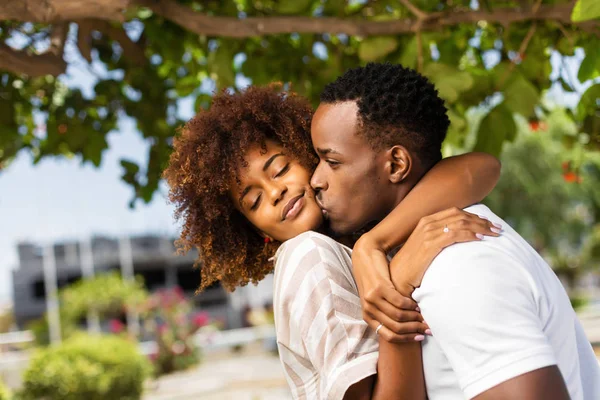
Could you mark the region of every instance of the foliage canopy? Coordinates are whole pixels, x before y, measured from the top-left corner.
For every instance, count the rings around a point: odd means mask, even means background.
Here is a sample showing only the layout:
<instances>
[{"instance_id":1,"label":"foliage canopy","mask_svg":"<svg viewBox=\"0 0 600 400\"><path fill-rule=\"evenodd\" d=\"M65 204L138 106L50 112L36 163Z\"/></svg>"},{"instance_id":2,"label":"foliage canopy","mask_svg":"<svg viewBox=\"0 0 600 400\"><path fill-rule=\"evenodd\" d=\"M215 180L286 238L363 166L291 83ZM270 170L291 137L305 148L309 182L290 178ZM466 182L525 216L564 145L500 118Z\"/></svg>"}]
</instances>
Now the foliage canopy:
<instances>
[{"instance_id":1,"label":"foliage canopy","mask_svg":"<svg viewBox=\"0 0 600 400\"><path fill-rule=\"evenodd\" d=\"M484 108L488 113L480 126L473 148L499 155L504 142L514 140L517 130L513 116L520 115L534 123L548 112L541 97L552 85L558 85L566 92L579 92L582 101L567 115L576 125L578 134L591 150L600 150L600 37L600 2L593 0L482 0L475 2L468 0L222 0L98 0L83 2L68 0L5 0L0 6L0 168L5 168L20 151L31 152L36 163L45 157L76 156L99 167L103 152L108 146L107 135L116 129L119 117L129 116L150 145L147 166L122 159L123 180L133 187L134 197L149 202L157 188L176 128L182 124L183 99L189 99L196 109L209 106L212 89L241 86L248 81L261 85L273 81L291 82L292 88L316 102L323 86L349 68L371 61L391 61L418 69L435 83L449 108L452 125L446 144L462 148L470 125L465 113L474 108ZM571 76L563 59L577 53L585 56L576 76ZM91 76L91 90L66 83L83 72ZM575 80L592 82L584 92ZM553 71L551 57L556 58L559 71Z\"/></svg>"}]
</instances>

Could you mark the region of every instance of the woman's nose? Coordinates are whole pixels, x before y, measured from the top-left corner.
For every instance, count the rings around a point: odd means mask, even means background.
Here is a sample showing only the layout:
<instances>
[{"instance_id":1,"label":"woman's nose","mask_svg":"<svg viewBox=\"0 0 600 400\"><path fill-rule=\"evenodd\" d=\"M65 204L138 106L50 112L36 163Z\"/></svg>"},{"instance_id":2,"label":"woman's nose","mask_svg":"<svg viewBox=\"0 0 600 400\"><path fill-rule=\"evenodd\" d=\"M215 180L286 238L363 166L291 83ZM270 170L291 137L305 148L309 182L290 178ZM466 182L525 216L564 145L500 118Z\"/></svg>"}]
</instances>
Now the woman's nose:
<instances>
[{"instance_id":1,"label":"woman's nose","mask_svg":"<svg viewBox=\"0 0 600 400\"><path fill-rule=\"evenodd\" d=\"M277 183L273 183L269 189L269 194L270 200L273 205L277 205L280 200L283 199L284 196L287 191L287 187L285 185Z\"/></svg>"}]
</instances>

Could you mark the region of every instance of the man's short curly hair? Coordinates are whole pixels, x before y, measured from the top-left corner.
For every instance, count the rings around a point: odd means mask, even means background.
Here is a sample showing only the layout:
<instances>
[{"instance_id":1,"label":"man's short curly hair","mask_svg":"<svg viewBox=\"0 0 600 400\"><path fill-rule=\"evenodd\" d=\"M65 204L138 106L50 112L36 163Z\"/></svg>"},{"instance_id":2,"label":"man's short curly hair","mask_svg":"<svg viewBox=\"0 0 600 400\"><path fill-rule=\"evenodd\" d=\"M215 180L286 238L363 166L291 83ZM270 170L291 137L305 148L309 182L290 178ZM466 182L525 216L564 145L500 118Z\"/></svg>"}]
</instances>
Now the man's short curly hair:
<instances>
[{"instance_id":1,"label":"man's short curly hair","mask_svg":"<svg viewBox=\"0 0 600 400\"><path fill-rule=\"evenodd\" d=\"M210 109L201 111L186 124L174 140L174 149L164 175L170 187L169 199L176 206L175 215L183 224L181 235L177 243L182 252L196 247L200 253L196 264L201 270L200 292L218 280L228 290L262 280L274 267L268 260L276 251L277 243L267 243L236 208L229 194L230 185L236 178L238 165L244 165L243 158L250 147L258 144L264 147L267 140L275 141L307 168L313 170L317 161L310 141L310 125L312 110L308 101L292 93L286 93L278 83L265 87L250 87L238 93L222 91L214 96Z\"/></svg>"},{"instance_id":2,"label":"man's short curly hair","mask_svg":"<svg viewBox=\"0 0 600 400\"><path fill-rule=\"evenodd\" d=\"M364 135L375 150L379 150L386 146L399 144L416 153L425 166L429 167L441 159L441 145L445 138L449 124L446 108L435 87L426 78L415 71L397 64L383 63L370 63L365 66L348 70L334 82L327 85L321 95L321 102L327 104L350 101L356 101L358 106L358 122L360 126L360 132Z\"/></svg>"}]
</instances>

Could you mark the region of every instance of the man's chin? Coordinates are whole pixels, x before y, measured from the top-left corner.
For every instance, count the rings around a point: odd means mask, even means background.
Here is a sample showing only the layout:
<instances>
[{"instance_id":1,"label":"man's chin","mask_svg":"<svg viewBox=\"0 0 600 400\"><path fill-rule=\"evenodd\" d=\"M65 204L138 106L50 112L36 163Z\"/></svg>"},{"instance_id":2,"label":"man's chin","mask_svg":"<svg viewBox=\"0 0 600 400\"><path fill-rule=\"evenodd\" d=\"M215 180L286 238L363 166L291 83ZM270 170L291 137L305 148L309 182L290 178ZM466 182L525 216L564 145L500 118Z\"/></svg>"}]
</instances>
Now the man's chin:
<instances>
[{"instance_id":1,"label":"man's chin","mask_svg":"<svg viewBox=\"0 0 600 400\"><path fill-rule=\"evenodd\" d=\"M355 223L351 223L347 221L341 221L333 220L329 219L326 226L331 235L336 237L352 235L353 236L360 236L365 233L372 229L377 223L376 221L369 223L361 223L359 224Z\"/></svg>"},{"instance_id":2,"label":"man's chin","mask_svg":"<svg viewBox=\"0 0 600 400\"><path fill-rule=\"evenodd\" d=\"M327 221L326 227L331 236L335 236L334 237L347 235L352 233L352 230L349 230L349 228L348 224L343 222L344 221L337 221L329 219Z\"/></svg>"}]
</instances>

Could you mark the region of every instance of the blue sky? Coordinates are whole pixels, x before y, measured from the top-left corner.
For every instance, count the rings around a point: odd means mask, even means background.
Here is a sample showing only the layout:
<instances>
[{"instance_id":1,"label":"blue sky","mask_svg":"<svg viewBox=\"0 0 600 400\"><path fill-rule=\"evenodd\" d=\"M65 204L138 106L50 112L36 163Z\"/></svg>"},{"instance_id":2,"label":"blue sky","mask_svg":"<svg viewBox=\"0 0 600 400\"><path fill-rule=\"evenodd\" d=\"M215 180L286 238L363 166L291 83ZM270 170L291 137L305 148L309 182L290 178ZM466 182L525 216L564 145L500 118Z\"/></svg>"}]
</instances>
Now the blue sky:
<instances>
[{"instance_id":1,"label":"blue sky","mask_svg":"<svg viewBox=\"0 0 600 400\"><path fill-rule=\"evenodd\" d=\"M134 210L127 207L133 191L120 180L121 170L119 159L126 158L145 163L148 145L137 131L131 120L122 119L118 130L109 134L109 150L105 151L101 167L97 169L90 165L81 166L79 159L46 159L34 166L29 154L21 153L9 167L0 174L0 266L0 304L11 299L11 270L17 266L16 244L21 241L30 241L43 244L61 240L79 238L94 234L115 235L148 233L177 234L177 227L172 219L173 208L167 202L165 195L167 191L164 185L151 203L146 205L139 202ZM94 80L82 65L81 60L73 60L64 79L69 85L76 86L91 95ZM559 88L552 88L550 95L558 104L575 105L579 96L575 94L566 94ZM567 61L571 76L575 76L584 53L579 52L576 56ZM192 102L183 100L180 108L181 117L192 116ZM238 86L245 86L248 82L241 78ZM580 94L586 86L577 85ZM555 66L559 60L553 60ZM96 65L92 68L102 69Z\"/></svg>"}]
</instances>

